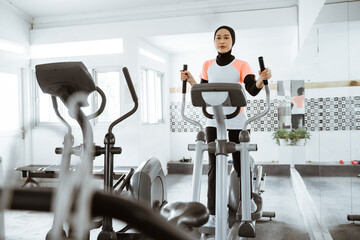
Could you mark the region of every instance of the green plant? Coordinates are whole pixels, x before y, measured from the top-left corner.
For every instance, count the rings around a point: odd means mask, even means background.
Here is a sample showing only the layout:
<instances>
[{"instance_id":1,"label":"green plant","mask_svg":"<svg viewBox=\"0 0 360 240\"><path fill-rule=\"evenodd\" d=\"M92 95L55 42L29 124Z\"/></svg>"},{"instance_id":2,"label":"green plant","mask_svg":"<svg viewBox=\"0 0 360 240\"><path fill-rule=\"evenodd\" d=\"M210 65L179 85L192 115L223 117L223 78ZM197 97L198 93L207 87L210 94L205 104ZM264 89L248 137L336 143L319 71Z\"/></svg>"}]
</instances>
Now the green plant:
<instances>
[{"instance_id":1,"label":"green plant","mask_svg":"<svg viewBox=\"0 0 360 240\"><path fill-rule=\"evenodd\" d=\"M280 129L276 130L273 134L273 139L277 141L276 142L279 146L280 144L279 139L283 139L287 141L290 137L289 135L290 131L286 129Z\"/></svg>"},{"instance_id":2,"label":"green plant","mask_svg":"<svg viewBox=\"0 0 360 240\"><path fill-rule=\"evenodd\" d=\"M182 157L184 158L180 159L180 162L189 163L193 162L192 161L192 158L191 157L189 158Z\"/></svg>"},{"instance_id":3,"label":"green plant","mask_svg":"<svg viewBox=\"0 0 360 240\"><path fill-rule=\"evenodd\" d=\"M308 139L310 139L310 133L304 128L296 128L291 131L293 136L293 140L296 141L298 141L300 139L305 139L305 141Z\"/></svg>"},{"instance_id":4,"label":"green plant","mask_svg":"<svg viewBox=\"0 0 360 240\"><path fill-rule=\"evenodd\" d=\"M289 139L291 140L291 144L292 143L297 141L296 137L297 139L296 135L292 129L291 131L289 131L288 135L289 133Z\"/></svg>"}]
</instances>

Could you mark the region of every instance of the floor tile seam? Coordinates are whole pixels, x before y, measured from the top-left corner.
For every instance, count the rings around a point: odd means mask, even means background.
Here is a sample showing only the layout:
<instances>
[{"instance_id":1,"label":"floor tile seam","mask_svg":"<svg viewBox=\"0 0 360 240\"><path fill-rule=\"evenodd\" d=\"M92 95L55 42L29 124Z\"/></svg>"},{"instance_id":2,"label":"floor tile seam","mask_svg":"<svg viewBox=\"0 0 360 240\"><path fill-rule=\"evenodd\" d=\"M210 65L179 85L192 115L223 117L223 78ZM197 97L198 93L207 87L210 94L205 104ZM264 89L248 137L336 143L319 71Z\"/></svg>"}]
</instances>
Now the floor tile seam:
<instances>
[{"instance_id":1,"label":"floor tile seam","mask_svg":"<svg viewBox=\"0 0 360 240\"><path fill-rule=\"evenodd\" d=\"M303 180L299 174L296 169L292 168L291 171L291 181L298 205L310 238L312 240L333 240L328 230L324 224L322 224L318 215L318 211L309 193Z\"/></svg>"}]
</instances>

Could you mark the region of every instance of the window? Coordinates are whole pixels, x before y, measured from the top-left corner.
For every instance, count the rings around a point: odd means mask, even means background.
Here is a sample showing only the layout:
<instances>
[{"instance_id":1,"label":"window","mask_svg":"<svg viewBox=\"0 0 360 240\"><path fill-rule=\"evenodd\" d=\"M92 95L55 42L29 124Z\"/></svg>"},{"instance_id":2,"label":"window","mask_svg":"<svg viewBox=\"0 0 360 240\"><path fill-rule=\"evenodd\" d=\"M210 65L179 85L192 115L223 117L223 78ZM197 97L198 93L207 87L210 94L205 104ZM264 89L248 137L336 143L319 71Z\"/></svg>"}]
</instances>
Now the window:
<instances>
[{"instance_id":1,"label":"window","mask_svg":"<svg viewBox=\"0 0 360 240\"><path fill-rule=\"evenodd\" d=\"M56 115L53 106L51 98L51 95L44 93L43 93L38 84L36 80L37 109L37 123L59 123L60 121ZM78 126L78 123L73 118L69 116L67 107L65 106L59 98L57 98L58 109L59 113L70 125L74 126ZM88 98L89 107L84 107L82 108L83 112L87 115L91 114L93 112L92 103L92 99L94 94L97 94L95 93L91 93ZM35 80L36 76L34 71L33 76Z\"/></svg>"},{"instance_id":2,"label":"window","mask_svg":"<svg viewBox=\"0 0 360 240\"><path fill-rule=\"evenodd\" d=\"M0 119L0 131L6 131L19 130L20 126L20 116L19 101L20 97L19 92L19 79L17 74L13 74L0 72L0 100L2 116Z\"/></svg>"},{"instance_id":3,"label":"window","mask_svg":"<svg viewBox=\"0 0 360 240\"><path fill-rule=\"evenodd\" d=\"M120 77L121 75L119 70L100 71L96 70L94 72L95 79L95 83L104 93L106 97L106 105L103 113L94 120L95 123L111 122L120 117ZM37 84L38 104L38 122L43 123L56 123L60 122L57 117L53 108L51 97L49 94L44 94ZM100 95L95 91L89 95L88 100L89 106L82 109L86 115L96 112L99 108L102 100ZM61 116L70 124L74 126L78 125L75 120L68 115L68 110L58 97L58 109Z\"/></svg>"},{"instance_id":4,"label":"window","mask_svg":"<svg viewBox=\"0 0 360 240\"><path fill-rule=\"evenodd\" d=\"M38 108L39 106L39 122L58 122L58 119L53 108L53 107L50 94L44 94L37 84L38 101L39 103ZM59 112L63 117L64 112L64 108L65 108L61 101L58 98L58 102Z\"/></svg>"},{"instance_id":5,"label":"window","mask_svg":"<svg viewBox=\"0 0 360 240\"><path fill-rule=\"evenodd\" d=\"M141 81L142 85L141 96L141 115L142 123L149 124L156 124L164 122L163 113L163 78L164 74L159 72L148 69L141 69Z\"/></svg>"},{"instance_id":6,"label":"window","mask_svg":"<svg viewBox=\"0 0 360 240\"><path fill-rule=\"evenodd\" d=\"M102 114L98 118L97 116L96 122L100 123L101 122L112 122L120 117L120 75L121 77L120 71L95 71L95 77L97 86L103 91L106 97L106 105L104 110ZM101 101L101 96L98 94L96 94L94 107L95 106L98 108L94 110L96 111L100 107Z\"/></svg>"}]
</instances>

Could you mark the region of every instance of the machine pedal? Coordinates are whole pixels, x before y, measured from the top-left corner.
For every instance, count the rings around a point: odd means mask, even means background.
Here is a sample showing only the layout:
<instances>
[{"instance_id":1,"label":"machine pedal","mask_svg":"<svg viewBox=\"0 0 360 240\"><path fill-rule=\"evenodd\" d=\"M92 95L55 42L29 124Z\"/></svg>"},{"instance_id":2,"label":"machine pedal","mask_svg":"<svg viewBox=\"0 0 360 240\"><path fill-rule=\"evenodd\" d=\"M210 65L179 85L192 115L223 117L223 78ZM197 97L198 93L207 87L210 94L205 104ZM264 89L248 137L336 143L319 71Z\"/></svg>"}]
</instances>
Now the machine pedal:
<instances>
[{"instance_id":1,"label":"machine pedal","mask_svg":"<svg viewBox=\"0 0 360 240\"><path fill-rule=\"evenodd\" d=\"M255 238L256 236L255 227L253 223L251 222L242 222L240 225L238 232L238 236L242 237Z\"/></svg>"}]
</instances>

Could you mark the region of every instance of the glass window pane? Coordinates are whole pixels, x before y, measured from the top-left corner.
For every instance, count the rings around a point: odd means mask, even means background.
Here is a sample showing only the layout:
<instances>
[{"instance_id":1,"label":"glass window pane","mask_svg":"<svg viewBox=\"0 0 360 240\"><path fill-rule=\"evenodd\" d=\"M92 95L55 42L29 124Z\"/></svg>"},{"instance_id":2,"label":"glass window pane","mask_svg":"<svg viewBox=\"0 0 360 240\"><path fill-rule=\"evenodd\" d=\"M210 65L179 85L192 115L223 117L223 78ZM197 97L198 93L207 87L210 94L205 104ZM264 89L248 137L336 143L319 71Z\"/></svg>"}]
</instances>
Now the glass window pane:
<instances>
[{"instance_id":1,"label":"glass window pane","mask_svg":"<svg viewBox=\"0 0 360 240\"><path fill-rule=\"evenodd\" d=\"M1 110L4 115L0 120L0 130L15 130L19 129L19 117L20 119L19 110L19 80L17 74L1 73L0 71L0 86L1 84L0 93L0 98Z\"/></svg>"},{"instance_id":2,"label":"glass window pane","mask_svg":"<svg viewBox=\"0 0 360 240\"><path fill-rule=\"evenodd\" d=\"M148 110L147 112L148 109L146 105L147 93L148 92L143 89L147 89L147 80L146 82L147 76L146 78L147 71L145 70L141 70L142 87L141 96L142 103L141 104L142 108L141 109L141 118L143 122L148 122L147 114Z\"/></svg>"},{"instance_id":3,"label":"glass window pane","mask_svg":"<svg viewBox=\"0 0 360 240\"><path fill-rule=\"evenodd\" d=\"M121 76L119 71L110 71L108 72L97 72L96 74L97 86L105 93L106 99L106 104L104 112L97 118L97 122L111 122L120 117L120 76ZM97 108L95 111L100 107L101 102L101 98L99 94L96 94L96 104Z\"/></svg>"},{"instance_id":4,"label":"glass window pane","mask_svg":"<svg viewBox=\"0 0 360 240\"><path fill-rule=\"evenodd\" d=\"M142 123L155 124L163 122L163 86L162 88L163 80L163 74L149 69L141 69L142 84L141 99L142 112L141 117L142 115Z\"/></svg>"},{"instance_id":5,"label":"glass window pane","mask_svg":"<svg viewBox=\"0 0 360 240\"><path fill-rule=\"evenodd\" d=\"M39 121L42 122L57 122L58 120L58 119L53 108L53 107L50 94L45 94L41 91L40 87L38 90L39 96ZM58 100L58 105L60 105L59 102Z\"/></svg>"},{"instance_id":6,"label":"glass window pane","mask_svg":"<svg viewBox=\"0 0 360 240\"><path fill-rule=\"evenodd\" d=\"M37 108L38 106L38 119L40 123L59 123L60 121L56 115L52 102L51 95L42 92L42 91L37 83L36 82L37 89L38 103ZM57 98L57 102L59 114L71 125L73 126L77 126L79 124L73 118L69 116L67 108L59 98ZM93 95L93 93L89 95L88 100L89 106L87 107L83 107L82 109L86 116L87 115L91 114L93 112L92 107L92 103L91 99ZM36 78L36 74L33 74L34 78Z\"/></svg>"},{"instance_id":7,"label":"glass window pane","mask_svg":"<svg viewBox=\"0 0 360 240\"><path fill-rule=\"evenodd\" d=\"M162 111L162 77L160 74L158 74L156 80L156 85L155 83L156 88L156 92L155 96L156 100L156 114L157 112L156 118L158 122L162 121L163 112Z\"/></svg>"}]
</instances>

